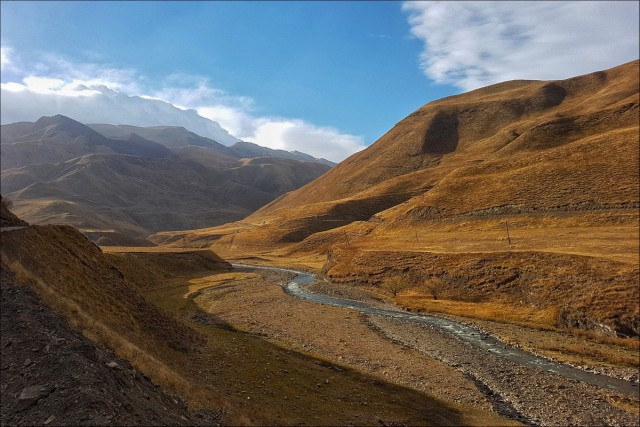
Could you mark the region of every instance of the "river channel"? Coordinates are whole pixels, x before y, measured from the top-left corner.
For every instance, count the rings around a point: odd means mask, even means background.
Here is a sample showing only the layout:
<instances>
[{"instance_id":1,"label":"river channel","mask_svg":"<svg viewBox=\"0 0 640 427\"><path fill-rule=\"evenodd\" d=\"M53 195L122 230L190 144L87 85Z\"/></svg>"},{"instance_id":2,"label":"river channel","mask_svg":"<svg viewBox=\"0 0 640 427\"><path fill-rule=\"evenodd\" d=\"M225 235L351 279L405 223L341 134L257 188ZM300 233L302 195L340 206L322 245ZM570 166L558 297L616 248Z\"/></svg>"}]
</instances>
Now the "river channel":
<instances>
[{"instance_id":1,"label":"river channel","mask_svg":"<svg viewBox=\"0 0 640 427\"><path fill-rule=\"evenodd\" d=\"M531 354L507 344L493 336L469 326L446 318L429 315L419 315L400 310L386 309L371 306L363 302L336 298L313 293L305 289L304 285L315 282L315 275L297 270L241 264L233 264L233 268L241 268L260 269L293 273L297 275L283 286L287 293L298 298L321 304L349 308L369 315L389 317L406 321L438 328L465 342L483 350L518 364L557 374L565 377L626 394L637 398L640 393L640 388L638 383L587 371Z\"/></svg>"}]
</instances>

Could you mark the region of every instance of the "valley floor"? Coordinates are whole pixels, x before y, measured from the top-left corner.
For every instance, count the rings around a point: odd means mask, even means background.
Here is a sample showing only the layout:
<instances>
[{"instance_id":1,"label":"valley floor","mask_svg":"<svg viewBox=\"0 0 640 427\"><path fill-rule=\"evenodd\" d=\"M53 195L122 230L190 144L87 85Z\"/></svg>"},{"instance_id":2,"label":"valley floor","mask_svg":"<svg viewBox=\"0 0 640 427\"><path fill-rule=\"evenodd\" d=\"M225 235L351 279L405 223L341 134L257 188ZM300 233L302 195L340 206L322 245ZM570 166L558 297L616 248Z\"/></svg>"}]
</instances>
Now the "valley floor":
<instances>
[{"instance_id":1,"label":"valley floor","mask_svg":"<svg viewBox=\"0 0 640 427\"><path fill-rule=\"evenodd\" d=\"M495 411L506 417L526 423L545 425L634 425L638 423L638 399L538 370L517 365L467 345L437 330L424 326L411 325L399 320L364 315L348 309L324 306L294 298L283 291L281 285L286 279L281 273L258 271L263 277L229 282L225 284L201 289L193 300L200 309L214 314L221 320L237 328L263 337L272 342L411 389L480 409ZM503 326L501 334L539 340L544 332L536 331L527 334L527 329L514 326L507 332ZM611 368L609 372L622 376L634 376L633 369ZM365 294L352 291L348 297L380 304ZM312 287L317 292L333 292L326 285Z\"/></svg>"}]
</instances>

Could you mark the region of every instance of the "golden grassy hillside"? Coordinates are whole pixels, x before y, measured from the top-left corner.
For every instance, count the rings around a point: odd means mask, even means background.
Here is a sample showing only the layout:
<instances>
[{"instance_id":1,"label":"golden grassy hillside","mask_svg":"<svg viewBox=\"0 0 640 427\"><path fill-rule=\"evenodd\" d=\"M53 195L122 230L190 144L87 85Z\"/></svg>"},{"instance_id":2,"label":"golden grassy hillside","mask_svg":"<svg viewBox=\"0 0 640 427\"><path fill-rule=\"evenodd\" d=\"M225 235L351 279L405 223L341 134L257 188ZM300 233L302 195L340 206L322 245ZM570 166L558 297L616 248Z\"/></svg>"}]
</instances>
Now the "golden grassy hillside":
<instances>
[{"instance_id":1,"label":"golden grassy hillside","mask_svg":"<svg viewBox=\"0 0 640 427\"><path fill-rule=\"evenodd\" d=\"M548 326L570 325L626 335L638 334L637 280L638 274L638 209L640 205L638 125L639 77L638 60L614 68L560 81L511 81L435 101L409 115L369 148L350 157L323 176L298 190L278 198L241 222L182 233L160 233L150 238L158 244L211 245L221 256L243 258L257 257L286 264L303 263L319 269L326 261L327 254L352 252L363 265L356 268L348 259L332 258L324 271L338 282L353 272L366 283L370 268L393 272L404 265L406 257L437 259L448 287L450 300L465 300L471 294L496 304L506 301L521 309L526 306L557 313L546 320ZM498 290L504 270L519 275L509 287ZM491 269L476 268L480 257ZM531 299L518 297L517 293L533 292ZM562 318L565 306L576 311Z\"/></svg>"},{"instance_id":2,"label":"golden grassy hillside","mask_svg":"<svg viewBox=\"0 0 640 427\"><path fill-rule=\"evenodd\" d=\"M234 226L199 230L194 235L218 237L233 231L245 235L244 240L253 244L287 243L298 242L315 233L358 221L365 221L384 210L396 206L401 211L391 211L386 218L424 216L426 211L441 219L444 215L472 212L484 209L540 210L549 209L575 211L585 209L635 208L638 202L638 62L634 61L612 69L561 81L517 81L502 83L430 103L408 116L370 147L352 156L318 179L298 190L280 197ZM167 235L154 236L161 242Z\"/></svg>"}]
</instances>

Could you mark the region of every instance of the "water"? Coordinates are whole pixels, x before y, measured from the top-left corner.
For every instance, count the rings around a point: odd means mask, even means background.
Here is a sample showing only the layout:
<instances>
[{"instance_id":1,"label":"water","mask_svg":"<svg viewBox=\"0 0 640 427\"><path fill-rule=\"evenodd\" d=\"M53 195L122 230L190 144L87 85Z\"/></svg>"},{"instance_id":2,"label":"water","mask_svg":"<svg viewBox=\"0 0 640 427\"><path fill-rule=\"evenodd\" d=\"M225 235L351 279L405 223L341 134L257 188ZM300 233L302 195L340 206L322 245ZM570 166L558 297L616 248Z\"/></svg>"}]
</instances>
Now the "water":
<instances>
[{"instance_id":1,"label":"water","mask_svg":"<svg viewBox=\"0 0 640 427\"><path fill-rule=\"evenodd\" d=\"M366 314L389 317L439 328L467 343L515 363L554 373L565 377L619 392L636 397L640 395L640 388L638 383L615 378L600 374L589 372L543 358L513 347L494 337L469 326L441 317L425 315L417 315L403 311L377 308L362 302L337 298L316 294L304 289L302 285L315 282L315 275L295 270L239 264L233 264L234 268L250 268L289 272L297 276L284 286L286 292L296 297L321 304L353 309Z\"/></svg>"}]
</instances>

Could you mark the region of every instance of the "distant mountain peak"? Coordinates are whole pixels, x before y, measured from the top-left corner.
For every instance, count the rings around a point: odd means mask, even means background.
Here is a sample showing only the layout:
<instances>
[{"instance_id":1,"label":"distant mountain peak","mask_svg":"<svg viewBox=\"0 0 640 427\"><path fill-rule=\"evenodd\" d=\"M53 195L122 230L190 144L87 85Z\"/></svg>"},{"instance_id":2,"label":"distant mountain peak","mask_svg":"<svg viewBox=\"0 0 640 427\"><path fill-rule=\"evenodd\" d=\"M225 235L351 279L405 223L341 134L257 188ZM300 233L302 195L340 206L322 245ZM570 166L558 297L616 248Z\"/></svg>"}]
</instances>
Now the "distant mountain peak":
<instances>
[{"instance_id":1,"label":"distant mountain peak","mask_svg":"<svg viewBox=\"0 0 640 427\"><path fill-rule=\"evenodd\" d=\"M101 141L105 139L105 137L99 133L84 124L69 117L59 114L52 116L44 116L38 119L33 125L31 129L31 134L40 132L40 138L50 138L55 136L64 135L71 137L75 137L82 136Z\"/></svg>"},{"instance_id":2,"label":"distant mountain peak","mask_svg":"<svg viewBox=\"0 0 640 427\"><path fill-rule=\"evenodd\" d=\"M42 94L31 92L20 93L2 90L3 101L0 105L0 116L3 124L37 121L40 116L54 117L58 114L74 118L83 123L97 123L124 124L136 126L163 126L168 125L182 127L228 146L239 140L221 127L219 123L201 116L194 110L183 110L165 101L137 96L130 96L102 85L85 85L86 89L98 92L91 96L79 98L52 94ZM25 103L29 105L28 109L14 108Z\"/></svg>"}]
</instances>

